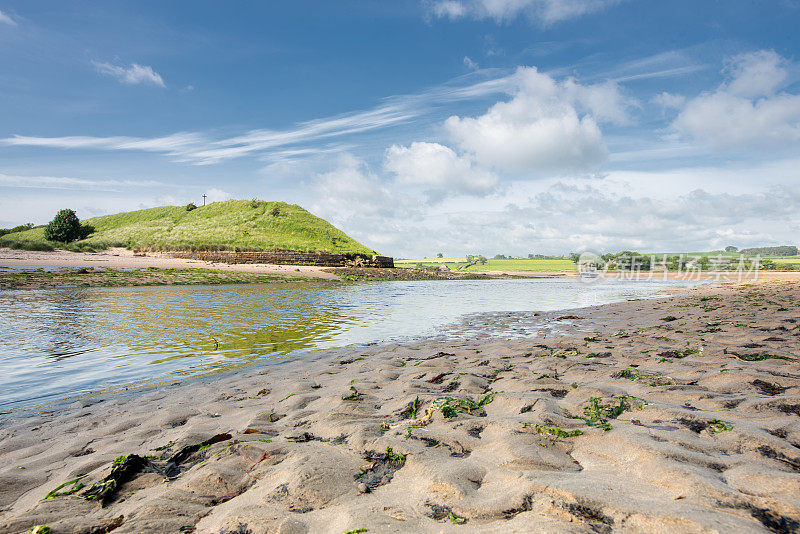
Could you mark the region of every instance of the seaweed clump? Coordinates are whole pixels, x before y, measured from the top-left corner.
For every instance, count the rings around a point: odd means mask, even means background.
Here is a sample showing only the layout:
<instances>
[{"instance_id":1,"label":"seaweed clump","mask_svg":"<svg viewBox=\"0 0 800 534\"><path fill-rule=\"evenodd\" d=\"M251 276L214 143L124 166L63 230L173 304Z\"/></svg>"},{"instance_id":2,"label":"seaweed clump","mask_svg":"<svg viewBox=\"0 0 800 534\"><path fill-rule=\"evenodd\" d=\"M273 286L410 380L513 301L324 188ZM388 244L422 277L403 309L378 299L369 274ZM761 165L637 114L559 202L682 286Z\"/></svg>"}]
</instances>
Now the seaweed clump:
<instances>
[{"instance_id":1,"label":"seaweed clump","mask_svg":"<svg viewBox=\"0 0 800 534\"><path fill-rule=\"evenodd\" d=\"M476 402L468 399L462 399L448 396L439 398L434 401L433 405L435 409L439 409L445 418L453 418L458 417L459 413L484 417L487 416L483 407L492 402L497 392L493 392L486 395Z\"/></svg>"},{"instance_id":2,"label":"seaweed clump","mask_svg":"<svg viewBox=\"0 0 800 534\"><path fill-rule=\"evenodd\" d=\"M588 405L583 408L583 417L577 417L584 420L587 425L607 431L613 428L609 421L617 418L624 412L633 408L634 406L629 399L636 399L639 403L637 408L640 408L647 403L641 399L625 395L616 398L620 399L618 403L603 403L601 397L590 397L588 401Z\"/></svg>"},{"instance_id":3,"label":"seaweed clump","mask_svg":"<svg viewBox=\"0 0 800 534\"><path fill-rule=\"evenodd\" d=\"M370 491L376 487L383 485L391 481L395 472L404 466L406 460L406 456L400 453L394 452L391 447L387 447L385 452L366 451L364 459L371 462L360 471L353 478L366 486L366 491Z\"/></svg>"}]
</instances>

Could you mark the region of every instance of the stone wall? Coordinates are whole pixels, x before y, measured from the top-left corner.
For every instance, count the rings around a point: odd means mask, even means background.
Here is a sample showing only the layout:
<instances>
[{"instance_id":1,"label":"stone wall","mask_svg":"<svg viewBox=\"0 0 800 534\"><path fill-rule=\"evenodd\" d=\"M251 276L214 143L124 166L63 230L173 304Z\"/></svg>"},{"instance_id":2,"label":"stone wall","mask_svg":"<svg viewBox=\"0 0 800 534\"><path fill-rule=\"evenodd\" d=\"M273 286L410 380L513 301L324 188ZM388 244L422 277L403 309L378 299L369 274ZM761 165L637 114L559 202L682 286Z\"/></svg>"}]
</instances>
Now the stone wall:
<instances>
[{"instance_id":1,"label":"stone wall","mask_svg":"<svg viewBox=\"0 0 800 534\"><path fill-rule=\"evenodd\" d=\"M371 267L388 268L394 267L393 258L375 255L371 256L359 254L310 253L304 252L280 251L246 252L223 251L174 252L169 255L175 258L192 259L221 263L240 264L251 264L256 263L290 265L306 265L336 267L343 266Z\"/></svg>"}]
</instances>

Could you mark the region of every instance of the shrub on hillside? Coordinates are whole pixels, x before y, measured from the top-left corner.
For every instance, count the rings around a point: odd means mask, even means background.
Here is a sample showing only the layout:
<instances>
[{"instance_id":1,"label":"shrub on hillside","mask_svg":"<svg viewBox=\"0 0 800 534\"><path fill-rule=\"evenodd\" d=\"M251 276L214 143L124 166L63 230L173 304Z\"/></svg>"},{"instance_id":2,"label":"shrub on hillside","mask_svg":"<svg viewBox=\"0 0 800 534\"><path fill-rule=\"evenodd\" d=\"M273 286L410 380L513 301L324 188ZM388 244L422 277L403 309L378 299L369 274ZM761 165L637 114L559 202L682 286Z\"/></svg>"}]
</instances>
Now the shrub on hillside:
<instances>
[{"instance_id":1,"label":"shrub on hillside","mask_svg":"<svg viewBox=\"0 0 800 534\"><path fill-rule=\"evenodd\" d=\"M4 229L0 229L0 237L7 234L20 232L31 229L35 226L31 223L28 223L11 228Z\"/></svg>"},{"instance_id":2,"label":"shrub on hillside","mask_svg":"<svg viewBox=\"0 0 800 534\"><path fill-rule=\"evenodd\" d=\"M66 243L85 238L95 231L91 225L82 225L74 211L70 209L65 209L58 212L52 221L45 226L44 232L44 236L46 240Z\"/></svg>"},{"instance_id":3,"label":"shrub on hillside","mask_svg":"<svg viewBox=\"0 0 800 534\"><path fill-rule=\"evenodd\" d=\"M273 217L278 217L280 214L280 209L278 206L274 206L271 210L270 213Z\"/></svg>"},{"instance_id":4,"label":"shrub on hillside","mask_svg":"<svg viewBox=\"0 0 800 534\"><path fill-rule=\"evenodd\" d=\"M186 205L185 208L187 212L191 211L197 208L197 207L194 203L190 203Z\"/></svg>"}]
</instances>

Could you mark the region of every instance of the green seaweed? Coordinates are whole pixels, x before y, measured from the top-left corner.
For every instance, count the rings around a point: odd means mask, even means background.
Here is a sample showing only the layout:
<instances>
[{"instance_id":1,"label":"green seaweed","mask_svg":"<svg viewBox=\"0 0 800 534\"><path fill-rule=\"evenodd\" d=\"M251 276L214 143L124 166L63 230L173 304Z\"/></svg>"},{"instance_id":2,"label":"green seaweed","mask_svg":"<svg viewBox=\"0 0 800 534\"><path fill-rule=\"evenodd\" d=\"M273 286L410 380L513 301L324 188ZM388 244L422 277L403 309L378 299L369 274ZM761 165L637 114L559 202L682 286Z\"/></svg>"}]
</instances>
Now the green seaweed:
<instances>
[{"instance_id":1,"label":"green seaweed","mask_svg":"<svg viewBox=\"0 0 800 534\"><path fill-rule=\"evenodd\" d=\"M662 352L657 355L659 356L669 358L681 359L693 354L701 353L700 349L692 348L687 348L683 350L671 350Z\"/></svg>"},{"instance_id":2,"label":"green seaweed","mask_svg":"<svg viewBox=\"0 0 800 534\"><path fill-rule=\"evenodd\" d=\"M758 361L762 361L770 359L788 360L792 360L792 358L786 356L763 353L765 354L743 354L730 351L728 352L741 360L751 362Z\"/></svg>"},{"instance_id":3,"label":"green seaweed","mask_svg":"<svg viewBox=\"0 0 800 534\"><path fill-rule=\"evenodd\" d=\"M466 520L466 518L457 516L451 511L448 514L448 518L452 523L459 524L463 524Z\"/></svg>"},{"instance_id":4,"label":"green seaweed","mask_svg":"<svg viewBox=\"0 0 800 534\"><path fill-rule=\"evenodd\" d=\"M343 534L359 534L363 533L368 532L368 529L366 528L360 528L348 531L347 531Z\"/></svg>"},{"instance_id":5,"label":"green seaweed","mask_svg":"<svg viewBox=\"0 0 800 534\"><path fill-rule=\"evenodd\" d=\"M606 403L605 405L600 397L590 397L588 400L588 405L583 408L584 416L579 418L584 420L587 425L607 431L613 428L609 421L615 419L627 410L630 410L633 406L628 399L633 399L641 403L640 407L647 404L647 402L636 397L624 395L614 398L619 400L618 404Z\"/></svg>"},{"instance_id":6,"label":"green seaweed","mask_svg":"<svg viewBox=\"0 0 800 534\"><path fill-rule=\"evenodd\" d=\"M446 418L450 418L457 417L458 413L456 409L449 405L446 405L442 407L441 411L444 417Z\"/></svg>"},{"instance_id":7,"label":"green seaweed","mask_svg":"<svg viewBox=\"0 0 800 534\"><path fill-rule=\"evenodd\" d=\"M715 418L707 421L709 430L713 434L722 433L720 432L729 431L733 429L733 425L724 421Z\"/></svg>"},{"instance_id":8,"label":"green seaweed","mask_svg":"<svg viewBox=\"0 0 800 534\"><path fill-rule=\"evenodd\" d=\"M506 366L495 370L493 373L495 376L500 374L501 373L509 371L513 369L515 367L511 364L510 364Z\"/></svg>"},{"instance_id":9,"label":"green seaweed","mask_svg":"<svg viewBox=\"0 0 800 534\"><path fill-rule=\"evenodd\" d=\"M71 495L81 490L85 486L80 480L87 475L83 475L64 483L55 488L49 492L47 494L44 498L44 500L54 499L56 497ZM72 487L66 491L60 492L61 489L72 484Z\"/></svg>"},{"instance_id":10,"label":"green seaweed","mask_svg":"<svg viewBox=\"0 0 800 534\"><path fill-rule=\"evenodd\" d=\"M556 426L546 426L538 424L525 422L522 426L526 427L533 426L534 430L539 434L546 435L558 438L568 438L580 436L584 433L580 429L570 430L566 430Z\"/></svg>"},{"instance_id":11,"label":"green seaweed","mask_svg":"<svg viewBox=\"0 0 800 534\"><path fill-rule=\"evenodd\" d=\"M280 403L281 403L286 400L290 398L291 397L296 395L296 393L290 393L290 394L286 396L277 402Z\"/></svg>"},{"instance_id":12,"label":"green seaweed","mask_svg":"<svg viewBox=\"0 0 800 534\"><path fill-rule=\"evenodd\" d=\"M131 479L137 474L142 471L149 462L143 458L135 454L119 455L112 463L112 468L110 474L93 484L81 494L86 500L98 500L103 507L116 492L120 485Z\"/></svg>"},{"instance_id":13,"label":"green seaweed","mask_svg":"<svg viewBox=\"0 0 800 534\"><path fill-rule=\"evenodd\" d=\"M391 447L386 447L386 454L388 459L396 461L403 463L406 461L406 456L400 453L394 452Z\"/></svg>"},{"instance_id":14,"label":"green seaweed","mask_svg":"<svg viewBox=\"0 0 800 534\"><path fill-rule=\"evenodd\" d=\"M637 369L631 368L627 368L611 376L615 378L623 378L638 382L645 383L651 386L660 386L673 384L672 380L658 372L654 373L642 372Z\"/></svg>"},{"instance_id":15,"label":"green seaweed","mask_svg":"<svg viewBox=\"0 0 800 534\"><path fill-rule=\"evenodd\" d=\"M342 396L342 400L349 401L356 401L360 400L361 397L365 395L365 394L358 391L355 387L351 386L350 387L350 388L352 392L351 394L346 396Z\"/></svg>"},{"instance_id":16,"label":"green seaweed","mask_svg":"<svg viewBox=\"0 0 800 534\"><path fill-rule=\"evenodd\" d=\"M51 534L51 531L52 532L50 527L46 525L36 525L30 530L30 534Z\"/></svg>"},{"instance_id":17,"label":"green seaweed","mask_svg":"<svg viewBox=\"0 0 800 534\"><path fill-rule=\"evenodd\" d=\"M219 442L228 440L232 438L231 434L225 433L218 434L200 443L184 447L167 459L167 464L174 467L180 464L196 452L207 449L209 446ZM167 471L167 475L175 469L169 468Z\"/></svg>"},{"instance_id":18,"label":"green seaweed","mask_svg":"<svg viewBox=\"0 0 800 534\"><path fill-rule=\"evenodd\" d=\"M112 465L115 466L123 465L126 462L130 460L133 455L132 454L128 454L126 455L122 455L118 456L112 461Z\"/></svg>"},{"instance_id":19,"label":"green seaweed","mask_svg":"<svg viewBox=\"0 0 800 534\"><path fill-rule=\"evenodd\" d=\"M467 399L463 399L452 397L440 397L434 401L434 407L439 409L445 418L451 418L455 417L460 413L472 415L486 415L482 408L486 405L491 403L498 392L493 392L486 395L477 402Z\"/></svg>"}]
</instances>

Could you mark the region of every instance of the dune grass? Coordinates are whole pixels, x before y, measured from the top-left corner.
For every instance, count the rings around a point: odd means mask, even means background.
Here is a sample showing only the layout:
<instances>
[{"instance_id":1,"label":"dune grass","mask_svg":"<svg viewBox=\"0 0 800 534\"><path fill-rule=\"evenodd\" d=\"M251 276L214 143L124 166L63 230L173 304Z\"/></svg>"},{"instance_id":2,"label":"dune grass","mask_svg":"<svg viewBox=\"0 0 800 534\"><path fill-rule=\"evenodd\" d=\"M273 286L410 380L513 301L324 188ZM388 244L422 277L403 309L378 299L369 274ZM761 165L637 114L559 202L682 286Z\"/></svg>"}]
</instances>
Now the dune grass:
<instances>
[{"instance_id":1,"label":"dune grass","mask_svg":"<svg viewBox=\"0 0 800 534\"><path fill-rule=\"evenodd\" d=\"M93 226L96 231L87 238L60 248L95 250L117 245L139 251L148 250L237 250L242 251L283 250L316 252L373 254L374 252L322 219L313 215L299 206L280 202L230 200L211 204L188 211L182 206L168 206L98 217L81 221ZM30 245L47 242L44 238L44 226L6 235L4 240Z\"/></svg>"}]
</instances>

